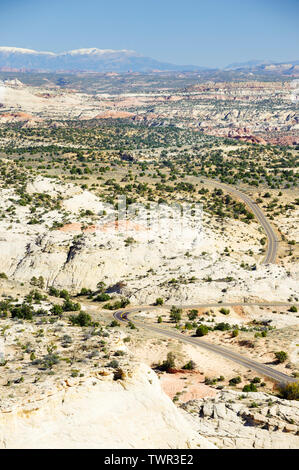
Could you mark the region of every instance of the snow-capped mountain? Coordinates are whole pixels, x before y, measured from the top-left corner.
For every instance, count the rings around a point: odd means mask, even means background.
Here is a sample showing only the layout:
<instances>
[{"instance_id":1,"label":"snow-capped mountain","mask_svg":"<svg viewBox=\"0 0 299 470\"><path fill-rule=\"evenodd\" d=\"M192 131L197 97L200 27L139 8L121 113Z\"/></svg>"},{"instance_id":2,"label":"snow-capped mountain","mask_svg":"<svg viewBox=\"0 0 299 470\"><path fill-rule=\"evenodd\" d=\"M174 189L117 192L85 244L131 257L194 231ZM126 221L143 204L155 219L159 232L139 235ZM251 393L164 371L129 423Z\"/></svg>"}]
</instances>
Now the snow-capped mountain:
<instances>
[{"instance_id":1,"label":"snow-capped mountain","mask_svg":"<svg viewBox=\"0 0 299 470\"><path fill-rule=\"evenodd\" d=\"M203 67L188 65L184 66L164 63L148 57L143 56L132 50L120 50L89 48L90 49L79 49L61 53L43 52L27 49L12 47L0 47L0 69L20 69L46 71L75 71L110 72L125 72L129 71L140 72L146 72L156 70L167 71L167 70L190 71L194 71L203 69Z\"/></svg>"}]
</instances>

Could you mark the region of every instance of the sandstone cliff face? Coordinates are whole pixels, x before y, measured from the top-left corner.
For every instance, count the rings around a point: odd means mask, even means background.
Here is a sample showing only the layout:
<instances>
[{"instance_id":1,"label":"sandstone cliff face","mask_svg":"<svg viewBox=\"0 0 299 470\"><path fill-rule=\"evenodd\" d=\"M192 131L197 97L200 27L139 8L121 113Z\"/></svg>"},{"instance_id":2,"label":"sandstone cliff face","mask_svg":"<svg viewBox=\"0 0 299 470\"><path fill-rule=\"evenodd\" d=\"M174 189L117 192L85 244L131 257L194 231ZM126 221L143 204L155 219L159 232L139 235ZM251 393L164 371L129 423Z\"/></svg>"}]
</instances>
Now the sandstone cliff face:
<instances>
[{"instance_id":1,"label":"sandstone cliff face","mask_svg":"<svg viewBox=\"0 0 299 470\"><path fill-rule=\"evenodd\" d=\"M114 381L111 377L88 378L82 384L61 386L59 390L49 392L50 396L32 396L29 402L7 409L2 404L0 414L0 448L149 448L216 448L213 444L196 432L185 413L175 407L171 400L162 392L158 378L154 372L142 363L127 371L123 380Z\"/></svg>"},{"instance_id":2,"label":"sandstone cliff face","mask_svg":"<svg viewBox=\"0 0 299 470\"><path fill-rule=\"evenodd\" d=\"M15 215L1 220L0 229L1 270L11 279L21 282L29 282L34 277L43 276L46 288L52 285L58 288L67 289L74 293L80 291L82 287L96 289L97 283L103 280L108 287L122 280L127 286L121 294L130 298L131 303L145 304L154 302L157 297L161 296L171 302L197 303L199 298L212 302L216 298L228 300L222 290L227 286L225 282L214 282L209 289L203 278L209 277L223 279L229 276L233 276L233 301L242 297L284 301L296 292L296 283L297 269L294 265L287 268L280 266L259 266L256 271L239 270L239 255L248 263L253 261L246 253L250 248L257 256L259 249L258 239L260 235L257 224L247 225L235 220L230 220L225 233L220 233L211 228L211 221L204 213L202 226L193 231L184 231L184 237L177 235L173 239L174 230L165 236L163 226L149 232L151 237L147 237L147 230L138 230L137 223L117 230L103 217L97 215L103 207L100 199L90 192L72 185L39 177L28 184L27 191L34 196L41 192L55 198L60 198L62 209L45 212L42 208L35 214L42 219L38 224L30 224L31 215L28 206L15 205ZM11 199L18 198L13 190L1 189L0 198L3 210L7 211L11 205ZM177 278L190 279L190 267L198 282L183 282L173 286L167 282L175 272ZM225 246L232 246L236 255L229 258L221 256ZM89 209L95 216L82 218L79 211ZM189 248L194 258L191 265L189 258L184 255ZM52 226L56 223L63 223L66 219L69 223L58 229ZM127 237L133 238L135 242L128 246L125 241ZM89 228L84 231L80 230L83 224ZM146 225L140 220L139 225Z\"/></svg>"}]
</instances>

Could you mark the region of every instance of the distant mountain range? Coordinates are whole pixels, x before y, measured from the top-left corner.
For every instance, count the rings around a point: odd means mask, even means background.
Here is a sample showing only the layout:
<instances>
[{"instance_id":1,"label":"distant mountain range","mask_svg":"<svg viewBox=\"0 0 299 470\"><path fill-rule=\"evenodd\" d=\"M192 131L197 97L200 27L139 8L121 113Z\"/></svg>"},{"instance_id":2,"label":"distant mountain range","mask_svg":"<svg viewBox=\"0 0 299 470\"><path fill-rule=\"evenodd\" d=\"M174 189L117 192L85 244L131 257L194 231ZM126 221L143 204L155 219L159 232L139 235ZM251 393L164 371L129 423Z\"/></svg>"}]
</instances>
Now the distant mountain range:
<instances>
[{"instance_id":1,"label":"distant mountain range","mask_svg":"<svg viewBox=\"0 0 299 470\"><path fill-rule=\"evenodd\" d=\"M251 61L243 62L238 62L230 64L225 67L225 69L230 70L241 68L248 68L271 64L271 61L265 60L249 60Z\"/></svg>"},{"instance_id":2,"label":"distant mountain range","mask_svg":"<svg viewBox=\"0 0 299 470\"><path fill-rule=\"evenodd\" d=\"M226 70L239 71L243 70L255 72L268 72L279 73L287 75L298 75L299 71L299 60L295 60L282 62L278 63L272 61L266 60L253 60L242 63L233 63L224 68Z\"/></svg>"},{"instance_id":3,"label":"distant mountain range","mask_svg":"<svg viewBox=\"0 0 299 470\"><path fill-rule=\"evenodd\" d=\"M33 50L11 47L0 47L0 70L12 70L21 69L31 71L66 71L77 72L81 71L98 72L129 72L172 71L198 71L208 68L190 65L177 65L161 62L151 58L143 56L131 50L112 50L108 49L104 50L95 48L74 50L61 53L45 52L41 52Z\"/></svg>"},{"instance_id":4,"label":"distant mountain range","mask_svg":"<svg viewBox=\"0 0 299 470\"><path fill-rule=\"evenodd\" d=\"M177 65L156 60L142 55L132 50L122 50L100 49L94 48L73 50L61 53L45 52L13 47L0 47L0 71L26 71L49 72L114 72L118 73L131 72L173 71L190 72L217 70L208 67L189 65ZM299 60L281 63L276 63L265 60L252 60L244 63L233 63L222 69L225 71L241 71L256 73L270 73L294 76L298 76L299 72Z\"/></svg>"}]
</instances>

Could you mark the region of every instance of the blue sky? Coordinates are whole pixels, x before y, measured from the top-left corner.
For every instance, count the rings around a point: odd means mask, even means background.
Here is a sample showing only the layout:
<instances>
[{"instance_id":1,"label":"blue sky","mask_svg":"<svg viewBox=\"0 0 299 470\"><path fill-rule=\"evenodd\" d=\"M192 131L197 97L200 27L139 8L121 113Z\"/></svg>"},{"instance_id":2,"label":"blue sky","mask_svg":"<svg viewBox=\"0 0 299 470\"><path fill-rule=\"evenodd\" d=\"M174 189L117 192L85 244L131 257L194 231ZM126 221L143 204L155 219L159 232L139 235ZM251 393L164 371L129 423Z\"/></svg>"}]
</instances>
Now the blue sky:
<instances>
[{"instance_id":1,"label":"blue sky","mask_svg":"<svg viewBox=\"0 0 299 470\"><path fill-rule=\"evenodd\" d=\"M150 0L0 0L0 45L20 47L60 52L72 49L91 47L118 49L132 49L142 54L160 60L180 64L188 64L212 66L224 66L233 62L241 62L253 59L267 59L278 61L299 59L299 0Z\"/></svg>"}]
</instances>

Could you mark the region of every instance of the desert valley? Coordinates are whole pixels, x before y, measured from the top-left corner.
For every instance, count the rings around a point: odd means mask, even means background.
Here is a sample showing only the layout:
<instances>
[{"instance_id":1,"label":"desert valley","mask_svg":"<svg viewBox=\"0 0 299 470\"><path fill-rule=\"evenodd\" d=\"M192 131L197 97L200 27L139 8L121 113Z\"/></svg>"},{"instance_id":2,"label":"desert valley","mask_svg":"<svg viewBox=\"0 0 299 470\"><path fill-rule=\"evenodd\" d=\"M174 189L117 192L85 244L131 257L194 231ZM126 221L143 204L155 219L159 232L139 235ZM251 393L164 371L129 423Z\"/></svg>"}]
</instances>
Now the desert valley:
<instances>
[{"instance_id":1,"label":"desert valley","mask_svg":"<svg viewBox=\"0 0 299 470\"><path fill-rule=\"evenodd\" d=\"M299 204L298 182L299 126L297 64L274 64L261 67L220 70L65 72L15 70L4 63L0 77L0 448L222 448L299 448L298 226Z\"/></svg>"}]
</instances>

